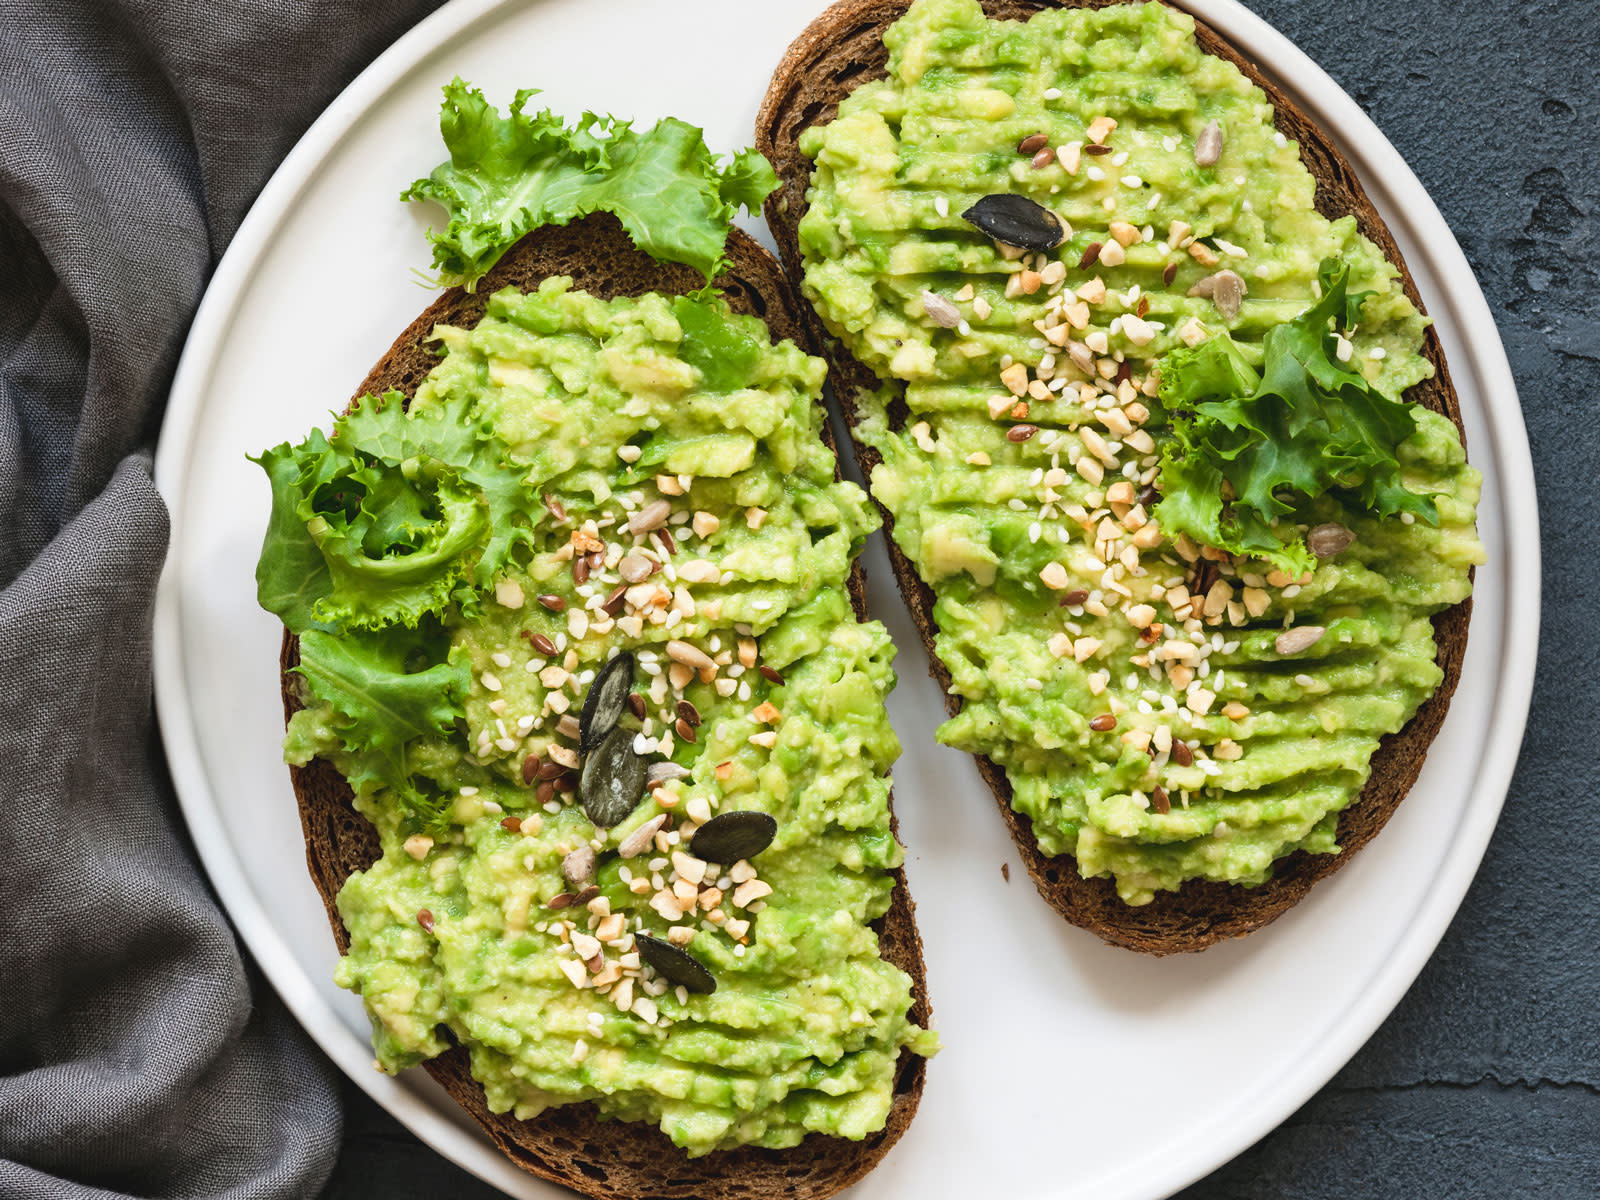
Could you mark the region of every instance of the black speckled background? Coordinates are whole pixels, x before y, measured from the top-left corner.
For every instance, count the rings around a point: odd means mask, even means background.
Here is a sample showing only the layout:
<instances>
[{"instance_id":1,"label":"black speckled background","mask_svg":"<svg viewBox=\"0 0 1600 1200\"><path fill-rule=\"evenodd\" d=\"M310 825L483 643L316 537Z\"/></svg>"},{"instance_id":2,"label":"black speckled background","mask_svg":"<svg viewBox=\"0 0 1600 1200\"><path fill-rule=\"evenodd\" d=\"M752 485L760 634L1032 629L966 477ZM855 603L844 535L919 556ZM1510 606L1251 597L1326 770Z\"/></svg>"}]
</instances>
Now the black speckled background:
<instances>
[{"instance_id":1,"label":"black speckled background","mask_svg":"<svg viewBox=\"0 0 1600 1200\"><path fill-rule=\"evenodd\" d=\"M1600 767L1600 510L1593 487L1600 470L1600 192L1600 3L1581 0L1244 0L1295 41L1362 105L1408 160L1456 233L1500 323L1533 446L1544 565L1540 672L1518 769L1483 868L1435 957L1384 1027L1328 1086L1266 1139L1181 1195L1187 1200L1374 1197L1600 1196ZM431 1194L486 1200L499 1194L426 1150L349 1085L345 1150L326 1194L339 1200ZM1153 1103L1147 1120L1182 1121Z\"/></svg>"}]
</instances>

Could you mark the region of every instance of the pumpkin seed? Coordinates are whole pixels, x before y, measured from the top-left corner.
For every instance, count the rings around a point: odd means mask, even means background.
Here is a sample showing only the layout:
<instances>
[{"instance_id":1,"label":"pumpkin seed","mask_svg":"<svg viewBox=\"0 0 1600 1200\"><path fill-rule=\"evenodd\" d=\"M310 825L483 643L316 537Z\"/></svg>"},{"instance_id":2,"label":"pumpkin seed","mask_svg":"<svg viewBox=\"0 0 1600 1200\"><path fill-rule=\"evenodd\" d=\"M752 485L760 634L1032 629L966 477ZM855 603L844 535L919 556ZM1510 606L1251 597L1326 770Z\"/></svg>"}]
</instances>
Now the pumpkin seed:
<instances>
[{"instance_id":1,"label":"pumpkin seed","mask_svg":"<svg viewBox=\"0 0 1600 1200\"><path fill-rule=\"evenodd\" d=\"M728 864L753 858L769 846L777 833L777 821L768 814L752 810L729 811L714 817L694 833L690 847L695 856L709 862Z\"/></svg>"},{"instance_id":2,"label":"pumpkin seed","mask_svg":"<svg viewBox=\"0 0 1600 1200\"><path fill-rule=\"evenodd\" d=\"M983 197L962 213L963 219L997 241L1007 245L1038 251L1052 250L1064 240L1065 231L1061 221L1054 213L1023 195L1000 193Z\"/></svg>"},{"instance_id":3,"label":"pumpkin seed","mask_svg":"<svg viewBox=\"0 0 1600 1200\"><path fill-rule=\"evenodd\" d=\"M614 655L597 674L586 695L580 720L579 749L586 754L615 728L627 704L635 673L635 660L632 652L622 651Z\"/></svg>"},{"instance_id":4,"label":"pumpkin seed","mask_svg":"<svg viewBox=\"0 0 1600 1200\"><path fill-rule=\"evenodd\" d=\"M600 743L584 760L579 782L579 797L585 812L596 827L609 829L620 823L635 809L645 789L646 767L644 760L632 749L632 735L619 727L613 727Z\"/></svg>"},{"instance_id":5,"label":"pumpkin seed","mask_svg":"<svg viewBox=\"0 0 1600 1200\"><path fill-rule=\"evenodd\" d=\"M717 983L707 968L691 955L668 942L650 935L639 933L634 935L635 944L642 960L670 982L682 986L691 993L710 994L716 990Z\"/></svg>"}]
</instances>

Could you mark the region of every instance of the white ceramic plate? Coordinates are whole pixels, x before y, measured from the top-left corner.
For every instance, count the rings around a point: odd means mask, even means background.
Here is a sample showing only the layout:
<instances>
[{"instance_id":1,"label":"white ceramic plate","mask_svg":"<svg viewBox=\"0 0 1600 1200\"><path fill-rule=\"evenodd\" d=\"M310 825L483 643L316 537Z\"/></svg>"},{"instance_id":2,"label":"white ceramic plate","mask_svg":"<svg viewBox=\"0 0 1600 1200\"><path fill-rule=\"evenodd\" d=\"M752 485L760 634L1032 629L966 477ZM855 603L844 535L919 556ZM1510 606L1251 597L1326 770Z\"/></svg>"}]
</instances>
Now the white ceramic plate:
<instances>
[{"instance_id":1,"label":"white ceramic plate","mask_svg":"<svg viewBox=\"0 0 1600 1200\"><path fill-rule=\"evenodd\" d=\"M1525 501L1509 537L1506 497L1534 494L1529 451L1510 372L1486 303L1454 239L1412 173L1352 100L1285 39L1231 0L1195 0L1190 7L1261 64L1340 142L1396 236L1438 325L1461 398L1472 457L1486 477L1479 525L1490 559L1479 571L1469 651L1452 708L1413 793L1372 847L1266 932L1200 955L1160 961L1109 948L1054 916L1015 865L1008 885L999 866L1016 855L968 757L934 744L942 706L876 540L867 555L872 605L901 646L900 683L889 707L906 748L895 786L943 1051L932 1064L920 1113L908 1134L857 1193L877 1197L1157 1197L1178 1189L1233 1156L1290 1114L1347 1061L1397 1003L1441 937L1479 863L1506 790L1528 708L1538 621L1538 542ZM425 214L396 202L398 190L443 157L435 126L440 85L459 72L503 105L518 86L542 85L556 111L679 116L704 126L714 151L747 145L771 67L823 0L604 0L455 0L394 45L331 106L279 169L237 234L198 313L174 386L157 462L158 483L173 512L172 545L155 616L159 718L183 810L214 885L264 972L323 1049L381 1104L438 1151L518 1197L565 1195L514 1169L421 1071L393 1080L374 1072L361 1003L330 983L336 952L305 866L295 803L279 756L278 623L254 604L253 570L269 505L265 478L243 457L323 422L431 296L412 277L427 261Z\"/></svg>"}]
</instances>

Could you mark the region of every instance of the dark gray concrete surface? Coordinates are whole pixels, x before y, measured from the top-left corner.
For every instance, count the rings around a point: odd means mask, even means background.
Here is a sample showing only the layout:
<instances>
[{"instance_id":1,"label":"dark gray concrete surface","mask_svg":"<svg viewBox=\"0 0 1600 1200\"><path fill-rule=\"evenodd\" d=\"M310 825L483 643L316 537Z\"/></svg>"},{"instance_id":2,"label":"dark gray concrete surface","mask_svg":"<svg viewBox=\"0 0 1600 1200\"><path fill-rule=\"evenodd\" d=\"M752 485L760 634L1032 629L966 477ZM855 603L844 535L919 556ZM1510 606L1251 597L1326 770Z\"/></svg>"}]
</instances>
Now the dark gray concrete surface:
<instances>
[{"instance_id":1,"label":"dark gray concrete surface","mask_svg":"<svg viewBox=\"0 0 1600 1200\"><path fill-rule=\"evenodd\" d=\"M1185 1200L1376 1197L1590 1197L1600 1195L1600 746L1600 509L1594 490L1600 471L1600 175L1600 7L1591 0L1244 0L1321 64L1369 113L1415 170L1457 235L1500 323L1531 439L1539 495L1519 498L1530 518L1537 504L1544 563L1539 673L1529 725L1503 817L1477 880L1437 954L1379 1033L1326 1088L1259 1144L1182 1194ZM349 1086L346 1150L326 1195L341 1199L436 1194L487 1199L496 1194L423 1148ZM1154 1100L1143 1118L1155 1124L1184 1121Z\"/></svg>"}]
</instances>

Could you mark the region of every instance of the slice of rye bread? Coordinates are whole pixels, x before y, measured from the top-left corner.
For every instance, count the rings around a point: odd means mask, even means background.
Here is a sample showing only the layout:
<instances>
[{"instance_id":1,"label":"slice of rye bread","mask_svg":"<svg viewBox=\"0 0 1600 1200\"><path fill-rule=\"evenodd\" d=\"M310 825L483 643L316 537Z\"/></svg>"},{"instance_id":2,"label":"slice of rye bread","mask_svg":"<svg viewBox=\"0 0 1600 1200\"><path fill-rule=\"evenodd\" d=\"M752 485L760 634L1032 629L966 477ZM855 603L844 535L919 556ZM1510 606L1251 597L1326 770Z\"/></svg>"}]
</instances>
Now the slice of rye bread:
<instances>
[{"instance_id":1,"label":"slice of rye bread","mask_svg":"<svg viewBox=\"0 0 1600 1200\"><path fill-rule=\"evenodd\" d=\"M1047 857L1038 850L1029 819L1012 809L1010 786L1002 769L985 756L975 756L980 774L992 793L1037 889L1064 918L1121 947L1154 954L1195 951L1266 926L1305 896L1312 885L1340 868L1382 828L1411 787L1442 721L1460 674L1470 611L1470 599L1433 618L1443 683L1400 732L1384 738L1372 761L1372 774L1358 801L1341 814L1337 832L1343 852L1336 855L1293 854L1278 862L1273 879L1255 888L1193 880L1139 908L1123 904L1108 878L1083 879L1070 856ZM844 0L823 13L795 40L775 72L757 120L756 144L772 163L782 182L766 203L766 215L792 279L802 278L797 226L805 213L811 164L798 150L802 130L832 120L843 97L857 86L885 75L887 56L882 34L909 6L902 0ZM1196 36L1200 49L1234 63L1272 101L1279 130L1300 143L1302 158L1317 181L1316 208L1330 218L1354 213L1360 228L1402 272L1405 292L1420 310L1423 305L1397 245L1344 157L1321 130L1251 62L1240 55L1216 32L1197 19ZM888 552L901 591L928 652L931 673L943 688L950 713L959 711L960 699L950 694L950 676L935 654L934 593L917 575L910 561L888 537ZM820 319L811 313L830 359L830 380L851 427L857 422L856 399L880 383L841 343L822 332ZM1409 396L1462 426L1458 403L1436 333L1428 328L1423 352L1435 369L1435 377L1411 389ZM1043 0L982 0L990 18L1023 20L1054 5ZM875 450L857 442L854 449L864 477L881 461ZM1101 7L1115 0L1090 0L1079 7ZM892 517L884 510L885 529L892 530Z\"/></svg>"},{"instance_id":2,"label":"slice of rye bread","mask_svg":"<svg viewBox=\"0 0 1600 1200\"><path fill-rule=\"evenodd\" d=\"M858 1180L874 1167L907 1128L920 1101L926 1060L905 1050L897 1065L892 1105L884 1129L860 1142L814 1134L785 1151L745 1147L690 1159L655 1126L599 1118L592 1103L563 1105L526 1121L488 1111L482 1087L471 1077L467 1053L459 1046L423 1065L480 1124L518 1167L601 1200L757 1200L829 1197ZM545 227L525 237L481 280L475 293L448 289L410 325L357 388L355 398L394 389L410 398L439 357L429 335L437 324L472 327L483 317L488 294L510 285L530 292L548 275L571 275L575 287L606 298L655 291L676 294L697 289L704 279L690 268L657 262L636 248L616 220L606 213L562 227ZM348 875L369 865L380 855L375 830L351 805L352 793L338 769L319 759L291 773L306 841L308 865L341 952L348 950L348 936L334 903ZM736 311L762 317L776 340L790 339L814 355L818 350L800 306L773 256L736 228L728 243L729 265L716 284ZM903 871L895 870L891 909L876 925L882 954L913 978L912 1020L926 1026L930 1015L921 944ZM285 634L280 660L285 719L302 707L291 670L298 662L298 640ZM858 619L866 617L864 577L857 563L846 584ZM834 448L826 421L822 436Z\"/></svg>"}]
</instances>

